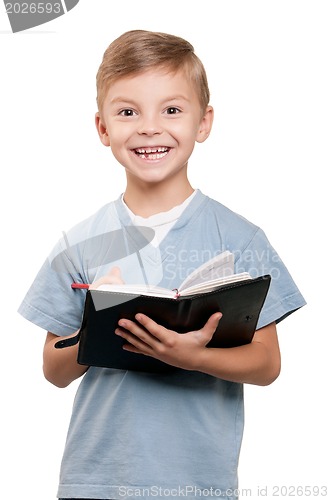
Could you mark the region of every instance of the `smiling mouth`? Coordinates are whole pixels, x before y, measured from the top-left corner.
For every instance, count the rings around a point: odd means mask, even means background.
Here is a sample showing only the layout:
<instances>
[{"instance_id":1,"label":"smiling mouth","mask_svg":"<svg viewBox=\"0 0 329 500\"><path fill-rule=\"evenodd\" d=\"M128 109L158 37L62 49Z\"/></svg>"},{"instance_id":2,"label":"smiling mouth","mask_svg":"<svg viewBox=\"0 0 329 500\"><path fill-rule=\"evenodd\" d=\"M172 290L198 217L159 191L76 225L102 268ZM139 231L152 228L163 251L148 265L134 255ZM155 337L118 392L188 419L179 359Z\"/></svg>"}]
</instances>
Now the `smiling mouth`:
<instances>
[{"instance_id":1,"label":"smiling mouth","mask_svg":"<svg viewBox=\"0 0 329 500\"><path fill-rule=\"evenodd\" d=\"M139 158L151 160L158 160L166 156L170 150L170 148L168 147L146 147L144 148L137 148L133 149L133 151Z\"/></svg>"}]
</instances>

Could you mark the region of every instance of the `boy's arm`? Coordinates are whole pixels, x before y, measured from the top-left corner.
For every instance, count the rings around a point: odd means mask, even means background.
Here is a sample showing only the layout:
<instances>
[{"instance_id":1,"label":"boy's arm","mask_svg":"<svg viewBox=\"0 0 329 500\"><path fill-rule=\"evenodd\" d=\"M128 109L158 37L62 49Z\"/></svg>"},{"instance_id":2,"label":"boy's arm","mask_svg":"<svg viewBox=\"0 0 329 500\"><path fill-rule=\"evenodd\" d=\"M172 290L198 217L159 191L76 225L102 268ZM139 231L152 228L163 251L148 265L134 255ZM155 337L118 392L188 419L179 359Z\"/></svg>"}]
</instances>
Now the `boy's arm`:
<instances>
[{"instance_id":1,"label":"boy's arm","mask_svg":"<svg viewBox=\"0 0 329 500\"><path fill-rule=\"evenodd\" d=\"M252 342L246 345L229 349L218 349L218 354L208 351L213 351L216 349L205 349L199 363L201 371L235 382L239 382L260 385L269 385L279 376L281 367L281 361L280 352L275 323L273 323L256 331Z\"/></svg>"},{"instance_id":2,"label":"boy's arm","mask_svg":"<svg viewBox=\"0 0 329 500\"><path fill-rule=\"evenodd\" d=\"M55 343L59 340L58 336L48 331L44 347L43 356L43 370L45 378L50 382L58 387L62 388L66 387L74 380L80 377L87 371L88 367L77 363L78 343L77 345L68 347L64 349L57 349L54 347ZM71 335L71 337L75 336L77 332Z\"/></svg>"},{"instance_id":3,"label":"boy's arm","mask_svg":"<svg viewBox=\"0 0 329 500\"><path fill-rule=\"evenodd\" d=\"M88 367L78 363L77 359L79 344L61 349L55 349L55 344L59 339L59 337L48 331L44 347L43 356L43 370L45 378L50 382L59 387L63 388L68 386L73 381L81 376L87 371ZM102 284L106 283L113 284L123 284L123 282L119 268L113 267L107 274L96 281L88 288L95 289ZM76 336L77 332L73 334L65 338Z\"/></svg>"},{"instance_id":4,"label":"boy's arm","mask_svg":"<svg viewBox=\"0 0 329 500\"><path fill-rule=\"evenodd\" d=\"M233 382L261 385L268 385L276 379L280 372L280 353L275 323L270 324L256 331L253 340L250 344L233 348L207 348L206 346L215 331L221 316L220 312L211 316L203 328L197 331L193 331L182 335L162 327L146 316L141 314L136 315L136 322L121 319L116 333L130 342L125 346L127 350L151 356L174 366L185 369L198 371Z\"/></svg>"}]
</instances>

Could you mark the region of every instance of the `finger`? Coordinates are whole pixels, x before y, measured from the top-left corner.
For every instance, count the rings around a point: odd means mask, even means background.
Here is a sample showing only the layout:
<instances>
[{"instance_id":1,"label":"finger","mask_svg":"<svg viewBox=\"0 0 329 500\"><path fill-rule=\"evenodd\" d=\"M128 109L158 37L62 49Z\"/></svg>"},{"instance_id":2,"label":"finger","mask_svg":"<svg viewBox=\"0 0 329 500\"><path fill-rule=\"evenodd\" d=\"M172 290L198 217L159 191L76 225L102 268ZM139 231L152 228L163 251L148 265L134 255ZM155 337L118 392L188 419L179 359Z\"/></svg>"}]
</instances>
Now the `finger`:
<instances>
[{"instance_id":1,"label":"finger","mask_svg":"<svg viewBox=\"0 0 329 500\"><path fill-rule=\"evenodd\" d=\"M135 317L138 322L139 323L156 339L161 342L165 342L168 338L168 333L171 331L157 323L149 317L141 313L137 313Z\"/></svg>"},{"instance_id":2,"label":"finger","mask_svg":"<svg viewBox=\"0 0 329 500\"><path fill-rule=\"evenodd\" d=\"M100 285L107 284L124 284L124 281L122 280L120 268L116 267L113 267L109 272L102 277L100 278L90 285L89 289L93 289L91 290L97 289Z\"/></svg>"},{"instance_id":3,"label":"finger","mask_svg":"<svg viewBox=\"0 0 329 500\"><path fill-rule=\"evenodd\" d=\"M132 322L125 322L119 322L121 327L116 328L115 333L119 336L126 340L129 344L124 346L128 350L134 350L134 352L138 352L149 353L152 351L152 347L150 345L150 335L145 334L141 328L134 328Z\"/></svg>"},{"instance_id":4,"label":"finger","mask_svg":"<svg viewBox=\"0 0 329 500\"><path fill-rule=\"evenodd\" d=\"M206 323L201 330L202 333L205 334L211 338L215 332L218 326L219 322L222 317L222 313L218 312L210 316Z\"/></svg>"},{"instance_id":5,"label":"finger","mask_svg":"<svg viewBox=\"0 0 329 500\"><path fill-rule=\"evenodd\" d=\"M120 268L116 266L111 269L109 275L110 273L110 276L114 278L115 277L119 279L123 282L121 274L121 272Z\"/></svg>"},{"instance_id":6,"label":"finger","mask_svg":"<svg viewBox=\"0 0 329 500\"><path fill-rule=\"evenodd\" d=\"M139 339L144 343L148 345L153 346L157 343L159 342L152 334L151 332L147 331L144 327L133 321L125 319L121 319L118 323L119 327L121 327L126 331Z\"/></svg>"}]
</instances>

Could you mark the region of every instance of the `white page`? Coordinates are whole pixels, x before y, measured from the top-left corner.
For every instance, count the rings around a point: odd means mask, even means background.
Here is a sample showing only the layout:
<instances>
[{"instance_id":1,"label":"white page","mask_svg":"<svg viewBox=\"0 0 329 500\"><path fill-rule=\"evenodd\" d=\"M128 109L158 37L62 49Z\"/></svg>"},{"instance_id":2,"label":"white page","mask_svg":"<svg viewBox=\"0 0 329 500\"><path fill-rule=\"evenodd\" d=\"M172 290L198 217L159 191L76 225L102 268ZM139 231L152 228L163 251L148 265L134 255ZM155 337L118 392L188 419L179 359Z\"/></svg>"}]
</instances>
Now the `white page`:
<instances>
[{"instance_id":1,"label":"white page","mask_svg":"<svg viewBox=\"0 0 329 500\"><path fill-rule=\"evenodd\" d=\"M174 291L161 287L155 285L135 284L103 284L96 288L98 289L96 290L117 293L127 294L142 295L146 295L162 297L168 297L172 298L176 295L176 291Z\"/></svg>"},{"instance_id":2,"label":"white page","mask_svg":"<svg viewBox=\"0 0 329 500\"><path fill-rule=\"evenodd\" d=\"M208 261L202 265L190 274L183 282L180 287L180 291L190 287L207 281L211 281L218 278L230 276L230 275L234 274L234 257L232 253L228 251L224 251Z\"/></svg>"},{"instance_id":3,"label":"white page","mask_svg":"<svg viewBox=\"0 0 329 500\"><path fill-rule=\"evenodd\" d=\"M243 273L235 274L228 276L230 277L225 277L217 279L217 278L208 282L196 284L184 289L180 294L182 297L192 295L198 293L202 293L209 292L215 290L220 286L245 280L251 279L250 273L244 272Z\"/></svg>"}]
</instances>

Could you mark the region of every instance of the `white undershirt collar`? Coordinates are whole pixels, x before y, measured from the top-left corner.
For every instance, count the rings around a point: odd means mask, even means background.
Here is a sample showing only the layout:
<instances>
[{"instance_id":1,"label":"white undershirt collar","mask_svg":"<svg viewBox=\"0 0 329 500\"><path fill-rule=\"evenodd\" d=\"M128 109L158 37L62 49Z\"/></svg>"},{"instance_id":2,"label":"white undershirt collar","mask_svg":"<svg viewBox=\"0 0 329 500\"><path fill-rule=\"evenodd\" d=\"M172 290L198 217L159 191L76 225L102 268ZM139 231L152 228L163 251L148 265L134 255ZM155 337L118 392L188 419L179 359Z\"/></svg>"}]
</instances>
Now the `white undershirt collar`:
<instances>
[{"instance_id":1,"label":"white undershirt collar","mask_svg":"<svg viewBox=\"0 0 329 500\"><path fill-rule=\"evenodd\" d=\"M158 246L163 239L177 221L183 212L187 207L192 200L198 190L195 190L183 203L165 212L161 212L150 216L145 218L134 214L129 208L126 204L123 198L124 195L121 196L121 200L131 219L133 224L137 226L144 226L153 228L155 232L155 238L152 242L153 246Z\"/></svg>"}]
</instances>

